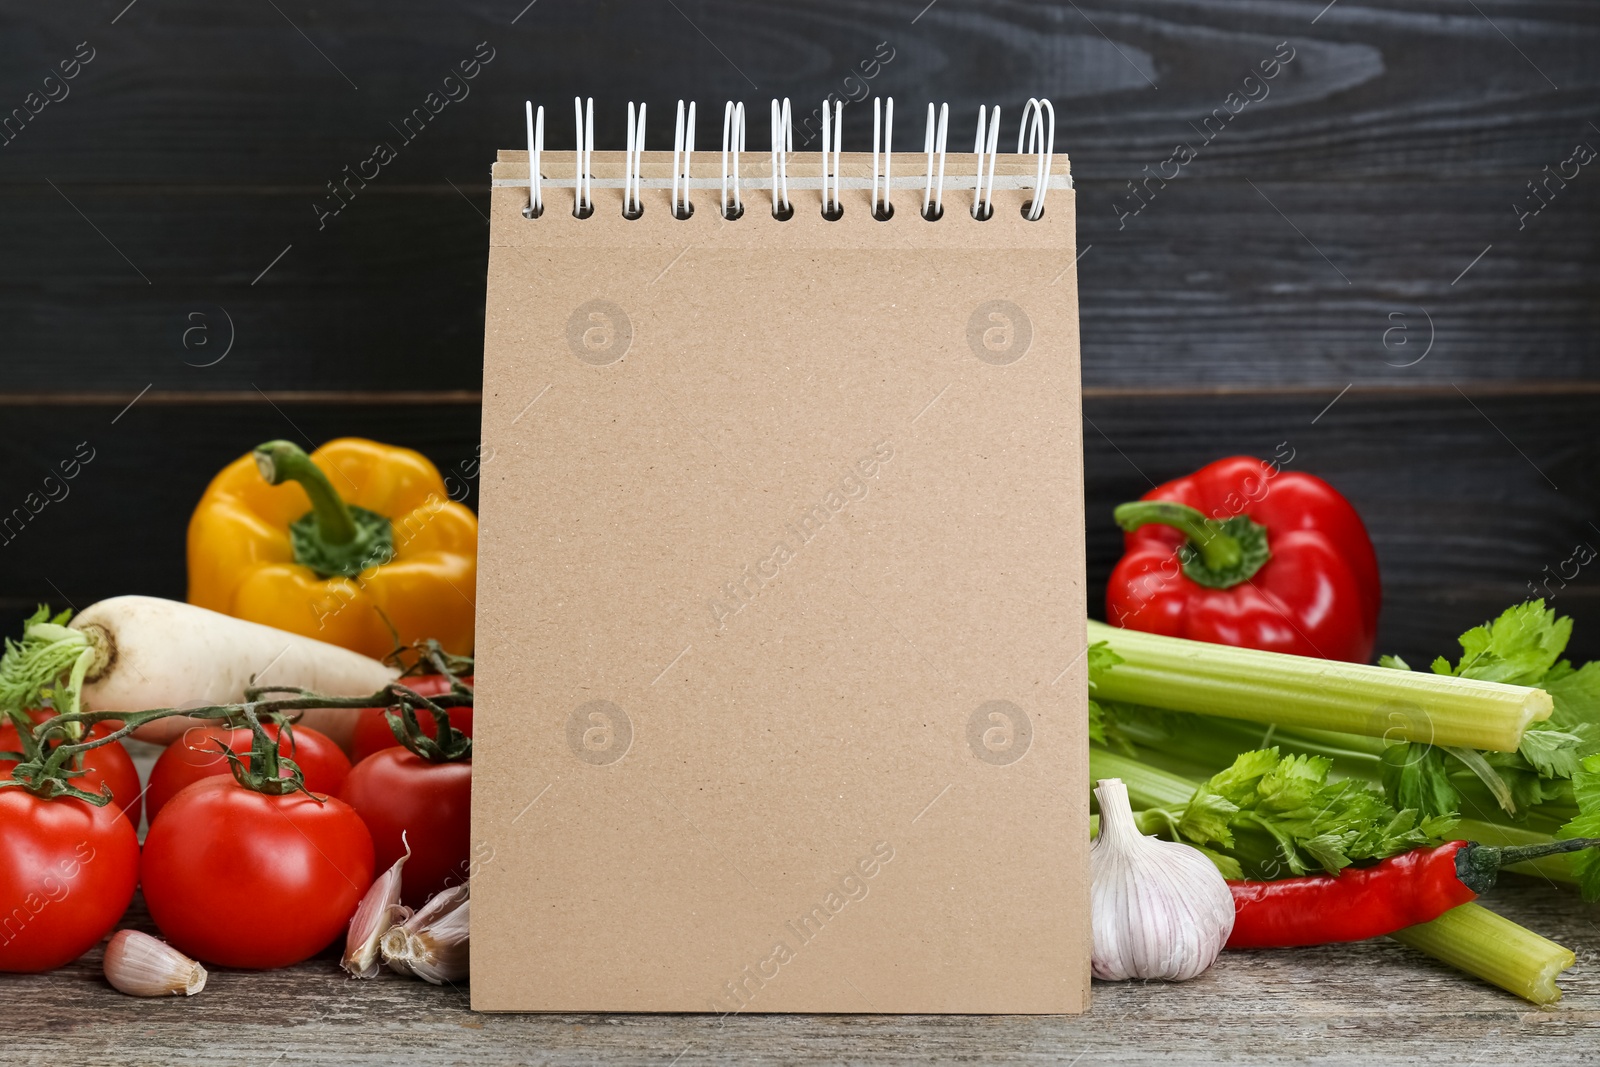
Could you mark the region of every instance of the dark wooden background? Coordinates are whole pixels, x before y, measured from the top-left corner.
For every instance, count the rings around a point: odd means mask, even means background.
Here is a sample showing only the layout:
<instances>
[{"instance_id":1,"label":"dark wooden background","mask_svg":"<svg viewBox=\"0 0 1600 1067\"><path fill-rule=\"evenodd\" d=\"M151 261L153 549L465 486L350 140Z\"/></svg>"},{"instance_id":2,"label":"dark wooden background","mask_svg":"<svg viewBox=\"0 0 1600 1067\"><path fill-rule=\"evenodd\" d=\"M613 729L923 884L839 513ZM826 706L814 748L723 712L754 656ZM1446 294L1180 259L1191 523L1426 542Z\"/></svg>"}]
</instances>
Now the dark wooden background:
<instances>
[{"instance_id":1,"label":"dark wooden background","mask_svg":"<svg viewBox=\"0 0 1600 1067\"><path fill-rule=\"evenodd\" d=\"M969 143L979 102L1004 105L1008 140L1027 95L1051 96L1078 182L1090 557L1097 601L1119 544L1108 510L1157 482L1227 453L1294 449L1293 467L1326 476L1363 510L1377 542L1388 593L1381 647L1424 659L1452 647L1454 635L1566 568L1581 543L1600 547L1599 160L1548 193L1537 216L1529 189L1586 142L1600 149L1600 8L1588 0L1234 3L1219 0L1035 3L976 0L720 2L169 0L7 3L0 15L0 114L19 106L84 41L95 57L0 153L0 517L86 441L95 457L60 498L0 544L0 614L8 629L34 601L83 604L117 592L183 595L186 512L213 471L263 438L361 434L415 446L449 469L471 459L478 431L488 165L496 148L521 146L523 99L548 105L553 147L570 142L570 97L594 94L600 146L620 149L626 101L650 102L653 147L665 147L673 101L697 98L707 146L725 98L754 106L751 145L765 144L766 100L787 94L803 115L885 45L894 53L867 88L896 98L917 144L926 100L951 102L953 146ZM1114 205L1147 165L1153 169L1285 39L1296 52L1263 101L1250 105L1137 215L1120 220ZM458 101L406 145L391 129L482 42L495 56ZM322 229L313 208L344 168L368 157L379 140L397 145L400 157ZM1552 591L1579 623L1575 652L1600 656L1600 559ZM869 148L869 109L846 107L846 148Z\"/></svg>"}]
</instances>

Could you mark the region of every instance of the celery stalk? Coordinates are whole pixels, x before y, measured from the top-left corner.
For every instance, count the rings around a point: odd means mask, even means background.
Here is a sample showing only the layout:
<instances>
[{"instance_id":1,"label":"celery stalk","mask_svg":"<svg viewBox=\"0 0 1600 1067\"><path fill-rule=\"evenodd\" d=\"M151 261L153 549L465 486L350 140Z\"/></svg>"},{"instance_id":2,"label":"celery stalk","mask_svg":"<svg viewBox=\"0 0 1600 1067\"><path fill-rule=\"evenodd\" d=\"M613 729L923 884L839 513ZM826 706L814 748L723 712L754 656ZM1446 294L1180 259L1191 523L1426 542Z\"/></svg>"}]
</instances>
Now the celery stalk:
<instances>
[{"instance_id":1,"label":"celery stalk","mask_svg":"<svg viewBox=\"0 0 1600 1067\"><path fill-rule=\"evenodd\" d=\"M1264 724L1197 715L1178 715L1189 728L1171 732L1136 719L1116 718L1116 729L1125 738L1156 757L1168 769L1202 779L1230 764L1241 752L1275 746L1285 752L1321 756L1331 759L1335 777L1356 778L1376 783L1381 781L1381 753L1389 744L1379 739L1325 731L1289 730L1274 724Z\"/></svg>"},{"instance_id":2,"label":"celery stalk","mask_svg":"<svg viewBox=\"0 0 1600 1067\"><path fill-rule=\"evenodd\" d=\"M1470 679L1340 662L1186 640L1113 627L1090 620L1089 641L1106 643L1123 661L1096 679L1096 699L1151 705L1159 708L1303 728L1496 751L1515 751L1528 724L1550 717L1553 704L1544 690Z\"/></svg>"},{"instance_id":3,"label":"celery stalk","mask_svg":"<svg viewBox=\"0 0 1600 1067\"><path fill-rule=\"evenodd\" d=\"M1469 903L1453 909L1431 922L1420 924L1390 935L1394 939L1542 1006L1554 1004L1562 995L1554 980L1575 962L1575 953L1477 904Z\"/></svg>"},{"instance_id":4,"label":"celery stalk","mask_svg":"<svg viewBox=\"0 0 1600 1067\"><path fill-rule=\"evenodd\" d=\"M1128 790L1130 802L1135 809L1164 808L1181 811L1193 796L1198 785L1196 781L1152 767L1132 757L1091 745L1089 762L1091 783L1108 778L1121 778Z\"/></svg>"}]
</instances>

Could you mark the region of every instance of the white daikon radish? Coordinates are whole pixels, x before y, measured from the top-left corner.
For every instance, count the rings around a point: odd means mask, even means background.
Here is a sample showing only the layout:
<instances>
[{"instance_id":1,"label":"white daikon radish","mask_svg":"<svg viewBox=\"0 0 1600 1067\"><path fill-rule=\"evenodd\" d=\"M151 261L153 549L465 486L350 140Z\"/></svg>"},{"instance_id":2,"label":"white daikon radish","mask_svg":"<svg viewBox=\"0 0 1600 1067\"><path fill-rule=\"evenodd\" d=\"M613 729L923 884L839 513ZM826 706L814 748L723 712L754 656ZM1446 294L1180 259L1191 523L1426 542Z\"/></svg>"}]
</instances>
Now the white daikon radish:
<instances>
[{"instance_id":1,"label":"white daikon radish","mask_svg":"<svg viewBox=\"0 0 1600 1067\"><path fill-rule=\"evenodd\" d=\"M332 696L357 696L377 692L398 673L383 663L347 649L180 602L135 595L110 598L90 606L65 625L37 617L28 624L22 643L9 642L0 667L0 706L32 706L39 689L61 687L53 701L58 711L124 711L193 707L242 702L248 686L297 686ZM348 749L358 709L315 709L306 711L302 723L320 731ZM181 736L196 720L174 715L146 724L133 735L163 745Z\"/></svg>"}]
</instances>

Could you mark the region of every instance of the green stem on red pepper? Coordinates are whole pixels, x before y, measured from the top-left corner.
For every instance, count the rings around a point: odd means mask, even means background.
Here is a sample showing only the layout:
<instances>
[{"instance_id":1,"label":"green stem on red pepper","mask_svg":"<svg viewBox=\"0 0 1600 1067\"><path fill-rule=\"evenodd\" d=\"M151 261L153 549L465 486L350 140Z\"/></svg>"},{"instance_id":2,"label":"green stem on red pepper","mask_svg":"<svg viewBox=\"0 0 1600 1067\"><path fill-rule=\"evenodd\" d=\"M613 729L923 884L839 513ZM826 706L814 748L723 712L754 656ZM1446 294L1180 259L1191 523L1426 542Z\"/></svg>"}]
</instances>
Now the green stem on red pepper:
<instances>
[{"instance_id":1,"label":"green stem on red pepper","mask_svg":"<svg viewBox=\"0 0 1600 1067\"><path fill-rule=\"evenodd\" d=\"M1141 500L1121 505L1114 510L1114 519L1123 530L1130 532L1146 525L1159 524L1179 530L1188 539L1181 552L1183 573L1198 584L1211 588L1226 589L1249 580L1270 558L1266 528L1242 514L1221 520L1210 518L1194 508L1176 502Z\"/></svg>"}]
</instances>

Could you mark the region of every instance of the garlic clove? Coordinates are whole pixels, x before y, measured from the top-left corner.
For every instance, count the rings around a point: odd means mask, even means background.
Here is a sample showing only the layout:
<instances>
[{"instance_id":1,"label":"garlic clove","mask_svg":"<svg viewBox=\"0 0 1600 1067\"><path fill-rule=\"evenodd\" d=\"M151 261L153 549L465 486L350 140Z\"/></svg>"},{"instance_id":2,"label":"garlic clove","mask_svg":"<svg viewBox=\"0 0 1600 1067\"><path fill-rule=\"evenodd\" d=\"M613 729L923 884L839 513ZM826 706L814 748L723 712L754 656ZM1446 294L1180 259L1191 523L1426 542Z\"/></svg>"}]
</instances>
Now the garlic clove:
<instances>
[{"instance_id":1,"label":"garlic clove","mask_svg":"<svg viewBox=\"0 0 1600 1067\"><path fill-rule=\"evenodd\" d=\"M424 906L402 924L392 927L383 937L380 946L384 961L397 973L413 975L433 984L462 981L468 979L470 958L469 929L469 882L445 890L430 898Z\"/></svg>"},{"instance_id":2,"label":"garlic clove","mask_svg":"<svg viewBox=\"0 0 1600 1067\"><path fill-rule=\"evenodd\" d=\"M128 995L146 997L197 994L204 989L208 975L204 967L159 939L138 931L124 929L115 933L106 947L103 964L104 975L114 988Z\"/></svg>"},{"instance_id":3,"label":"garlic clove","mask_svg":"<svg viewBox=\"0 0 1600 1067\"><path fill-rule=\"evenodd\" d=\"M379 963L380 941L395 923L405 921L412 913L399 904L401 892L402 868L412 854L403 832L402 841L406 851L390 868L376 879L362 899L349 925L345 949L340 966L354 977L368 979L376 977L380 969Z\"/></svg>"},{"instance_id":4,"label":"garlic clove","mask_svg":"<svg viewBox=\"0 0 1600 1067\"><path fill-rule=\"evenodd\" d=\"M1091 848L1091 920L1093 935L1092 973L1099 979L1120 980L1135 978L1183 981L1194 977L1212 965L1231 932L1236 914L1231 893L1222 875L1203 853L1185 844L1164 841L1141 834L1134 819L1125 785L1118 779L1104 779L1094 789L1100 805L1100 832Z\"/></svg>"}]
</instances>

